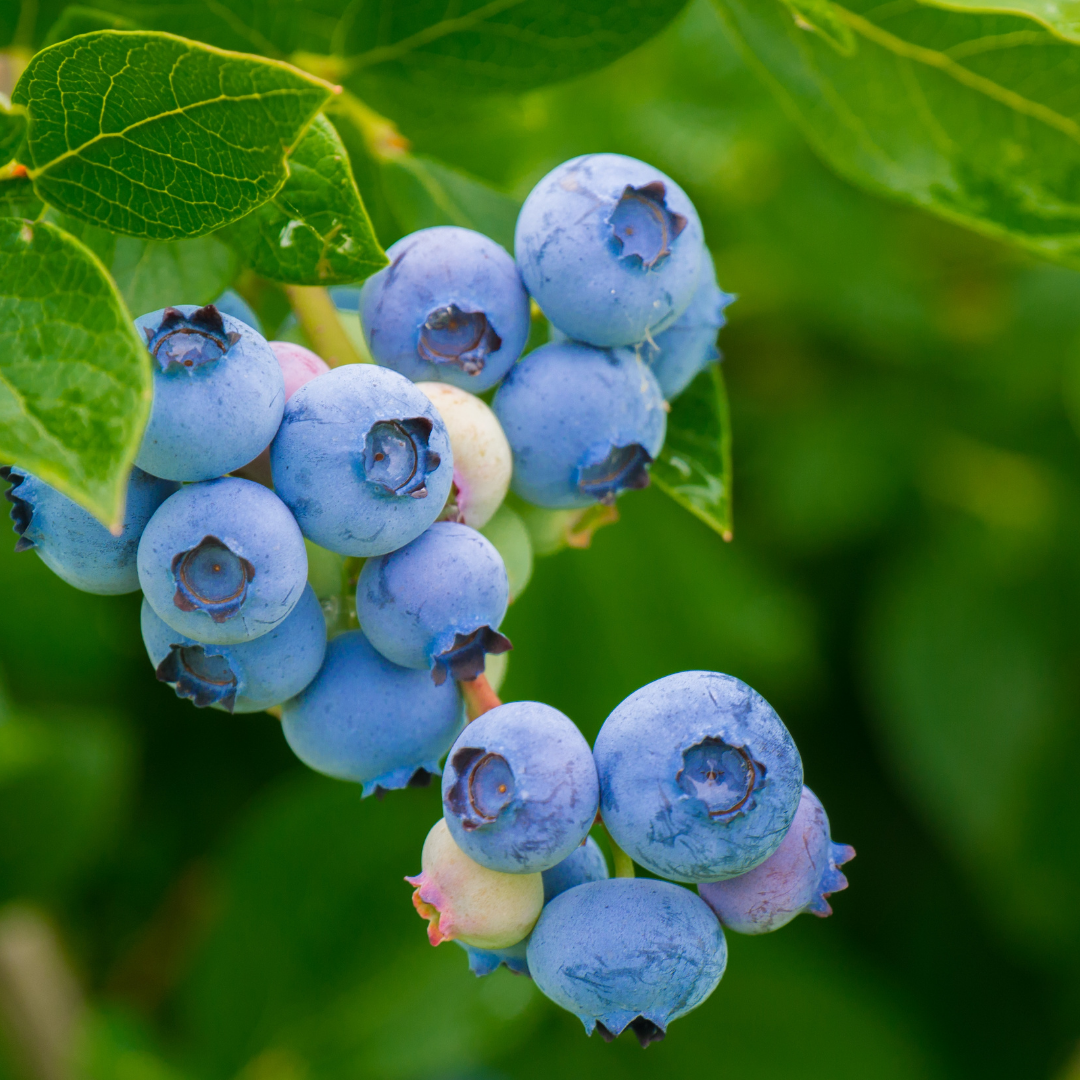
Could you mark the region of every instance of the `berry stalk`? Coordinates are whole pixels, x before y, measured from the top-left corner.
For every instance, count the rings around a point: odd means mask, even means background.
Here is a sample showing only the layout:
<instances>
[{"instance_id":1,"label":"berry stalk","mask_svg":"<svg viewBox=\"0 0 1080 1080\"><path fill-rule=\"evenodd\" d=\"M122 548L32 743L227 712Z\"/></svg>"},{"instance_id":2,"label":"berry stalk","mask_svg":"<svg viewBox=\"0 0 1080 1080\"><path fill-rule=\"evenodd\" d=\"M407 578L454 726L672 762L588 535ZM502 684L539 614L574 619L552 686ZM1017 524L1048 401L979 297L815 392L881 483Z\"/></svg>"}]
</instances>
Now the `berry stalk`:
<instances>
[{"instance_id":1,"label":"berry stalk","mask_svg":"<svg viewBox=\"0 0 1080 1080\"><path fill-rule=\"evenodd\" d=\"M614 864L615 872L614 876L618 878L634 878L636 875L633 861L614 840L598 812L596 822L604 832L611 850Z\"/></svg>"},{"instance_id":2,"label":"berry stalk","mask_svg":"<svg viewBox=\"0 0 1080 1080\"><path fill-rule=\"evenodd\" d=\"M471 722L487 712L501 705L501 700L491 687L485 675L481 674L476 679L469 681L460 681L459 685L466 704L467 722Z\"/></svg>"},{"instance_id":3,"label":"berry stalk","mask_svg":"<svg viewBox=\"0 0 1080 1080\"><path fill-rule=\"evenodd\" d=\"M313 350L332 368L347 364L363 363L363 359L352 343L339 318L333 301L324 287L285 285L284 289L290 304Z\"/></svg>"}]
</instances>

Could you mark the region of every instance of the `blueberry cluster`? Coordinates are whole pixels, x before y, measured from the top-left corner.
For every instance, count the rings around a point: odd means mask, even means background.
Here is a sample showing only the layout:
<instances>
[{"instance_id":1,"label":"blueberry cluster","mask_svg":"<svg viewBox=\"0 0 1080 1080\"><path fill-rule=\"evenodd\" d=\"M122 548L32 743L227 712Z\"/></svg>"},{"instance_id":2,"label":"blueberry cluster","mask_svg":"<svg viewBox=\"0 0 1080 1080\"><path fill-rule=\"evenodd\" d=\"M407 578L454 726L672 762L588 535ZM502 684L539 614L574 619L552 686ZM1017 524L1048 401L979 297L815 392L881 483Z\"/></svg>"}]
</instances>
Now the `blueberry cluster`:
<instances>
[{"instance_id":1,"label":"blueberry cluster","mask_svg":"<svg viewBox=\"0 0 1080 1080\"><path fill-rule=\"evenodd\" d=\"M805 910L824 917L832 912L825 897L848 886L839 867L854 856L853 848L832 842L823 806L803 782L802 760L788 731L769 703L738 678L694 670L660 679L631 694L607 717L592 751L572 721L551 707L530 701L499 705L468 726L452 745L442 777L443 817L426 837L413 899L433 945L453 939L467 950L472 971L485 976L503 963L514 973L530 975L547 996L610 1041L629 1026L644 1046L664 1037L668 1024L706 1000L725 973L727 954L723 928L753 935L777 929ZM595 822L606 826L620 876L611 878L603 855L589 833ZM634 861L656 877L634 878ZM695 894L671 882L697 885Z\"/></svg>"},{"instance_id":2,"label":"blueberry cluster","mask_svg":"<svg viewBox=\"0 0 1080 1080\"><path fill-rule=\"evenodd\" d=\"M773 929L803 910L828 913L824 895L846 884L836 868L852 853L831 842L823 809L803 784L800 757L778 716L755 692L729 676L698 672L672 676L632 694L607 720L593 751L567 716L539 702L499 703L488 680L512 645L499 626L532 567L527 531L504 500L509 490L537 507L565 511L612 503L623 490L643 487L664 440L666 405L712 359L728 296L719 289L696 212L677 184L642 161L593 154L556 167L528 196L517 224L516 261L484 235L451 226L421 230L389 248L390 264L352 294L372 362L330 368L302 345L264 340L254 314L233 294L214 305L169 307L137 318L154 370L152 412L129 479L124 526L114 535L47 483L17 465L3 470L20 550L34 550L62 579L93 593L143 592L142 634L158 678L197 706L239 712L278 709L289 746L309 767L377 794L442 778L444 817L426 839L414 900L434 942L457 940L478 975L505 964L609 1037L631 1026L645 1045L710 993L725 970L722 924L747 933ZM609 877L605 858L589 835L600 814L616 849L666 881ZM532 300L551 323L551 341L522 357L535 321ZM670 881L698 884L702 899Z\"/></svg>"}]
</instances>

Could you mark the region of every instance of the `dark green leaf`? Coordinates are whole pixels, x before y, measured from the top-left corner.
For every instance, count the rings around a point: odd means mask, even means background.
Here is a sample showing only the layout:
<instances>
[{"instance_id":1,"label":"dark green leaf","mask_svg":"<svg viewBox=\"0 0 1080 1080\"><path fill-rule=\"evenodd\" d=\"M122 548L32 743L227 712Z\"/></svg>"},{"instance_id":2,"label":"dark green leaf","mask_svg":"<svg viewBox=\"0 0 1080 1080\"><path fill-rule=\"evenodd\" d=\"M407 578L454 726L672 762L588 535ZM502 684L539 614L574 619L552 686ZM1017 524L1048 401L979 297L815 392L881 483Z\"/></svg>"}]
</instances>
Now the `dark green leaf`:
<instances>
[{"instance_id":1,"label":"dark green leaf","mask_svg":"<svg viewBox=\"0 0 1080 1080\"><path fill-rule=\"evenodd\" d=\"M145 26L191 36L228 48L286 58L298 52L322 54L321 59L335 63L334 80L366 75L427 84L444 94L455 89L519 91L563 80L606 65L656 34L685 6L686 0L633 0L619 5L607 0L470 0L450 5L440 0L409 0L403 3L356 3L349 0L232 0L227 5L213 0L176 0L164 2L117 2L108 4Z\"/></svg>"},{"instance_id":2,"label":"dark green leaf","mask_svg":"<svg viewBox=\"0 0 1080 1080\"><path fill-rule=\"evenodd\" d=\"M386 264L386 257L379 244L353 176L348 154L332 124L322 115L313 122L289 158L289 179L276 195L234 226L230 233L245 262L258 273L270 279L298 285L322 285L345 284L363 280Z\"/></svg>"},{"instance_id":3,"label":"dark green leaf","mask_svg":"<svg viewBox=\"0 0 1080 1080\"><path fill-rule=\"evenodd\" d=\"M1076 0L921 0L921 2L948 9L967 12L1021 14L1028 15L1067 40L1080 43L1080 2Z\"/></svg>"},{"instance_id":4,"label":"dark green leaf","mask_svg":"<svg viewBox=\"0 0 1080 1080\"><path fill-rule=\"evenodd\" d=\"M149 410L151 395L149 356L116 289L99 260L84 245L55 226L5 218L0 221L0 460L18 462L110 524L121 521L126 480Z\"/></svg>"},{"instance_id":5,"label":"dark green leaf","mask_svg":"<svg viewBox=\"0 0 1080 1080\"><path fill-rule=\"evenodd\" d=\"M33 183L28 177L14 177L0 180L0 217L36 218L43 208L43 205L34 192Z\"/></svg>"},{"instance_id":6,"label":"dark green leaf","mask_svg":"<svg viewBox=\"0 0 1080 1080\"><path fill-rule=\"evenodd\" d=\"M730 29L820 153L843 176L989 234L1011 240L1045 256L1080 265L1080 111L1074 93L1080 74L1080 51L1022 16L957 13L913 5L878 5L872 0L781 2L777 0L715 0Z\"/></svg>"},{"instance_id":7,"label":"dark green leaf","mask_svg":"<svg viewBox=\"0 0 1080 1080\"><path fill-rule=\"evenodd\" d=\"M78 5L73 5L66 8L46 34L42 48L79 35L101 30L135 30L139 27L131 20L123 16L93 7Z\"/></svg>"},{"instance_id":8,"label":"dark green leaf","mask_svg":"<svg viewBox=\"0 0 1080 1080\"><path fill-rule=\"evenodd\" d=\"M67 213L115 232L162 240L206 234L243 216L277 192L287 178L286 155L330 95L330 86L285 64L224 52L164 34L101 31L49 47L35 56L14 90L13 101L26 107L29 116L28 167L40 198Z\"/></svg>"},{"instance_id":9,"label":"dark green leaf","mask_svg":"<svg viewBox=\"0 0 1080 1080\"><path fill-rule=\"evenodd\" d=\"M8 164L15 156L20 144L26 133L26 118L22 109L8 107L0 94L0 166Z\"/></svg>"},{"instance_id":10,"label":"dark green leaf","mask_svg":"<svg viewBox=\"0 0 1080 1080\"><path fill-rule=\"evenodd\" d=\"M719 364L711 364L671 404L664 447L650 471L651 480L662 490L728 540L732 538L731 481L732 477L730 417L723 375Z\"/></svg>"}]
</instances>

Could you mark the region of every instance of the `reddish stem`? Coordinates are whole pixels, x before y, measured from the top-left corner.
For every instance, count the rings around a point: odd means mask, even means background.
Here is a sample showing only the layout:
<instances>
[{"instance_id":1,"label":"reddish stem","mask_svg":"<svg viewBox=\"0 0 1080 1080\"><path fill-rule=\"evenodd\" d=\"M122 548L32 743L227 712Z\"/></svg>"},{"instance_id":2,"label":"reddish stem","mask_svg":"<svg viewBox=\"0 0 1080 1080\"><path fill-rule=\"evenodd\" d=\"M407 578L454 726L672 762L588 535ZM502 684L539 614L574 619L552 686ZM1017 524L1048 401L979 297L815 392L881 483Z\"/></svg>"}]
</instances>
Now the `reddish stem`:
<instances>
[{"instance_id":1,"label":"reddish stem","mask_svg":"<svg viewBox=\"0 0 1080 1080\"><path fill-rule=\"evenodd\" d=\"M481 674L475 680L458 682L465 700L466 708L467 722L471 722L481 715L502 704L500 699L490 685L485 675Z\"/></svg>"}]
</instances>

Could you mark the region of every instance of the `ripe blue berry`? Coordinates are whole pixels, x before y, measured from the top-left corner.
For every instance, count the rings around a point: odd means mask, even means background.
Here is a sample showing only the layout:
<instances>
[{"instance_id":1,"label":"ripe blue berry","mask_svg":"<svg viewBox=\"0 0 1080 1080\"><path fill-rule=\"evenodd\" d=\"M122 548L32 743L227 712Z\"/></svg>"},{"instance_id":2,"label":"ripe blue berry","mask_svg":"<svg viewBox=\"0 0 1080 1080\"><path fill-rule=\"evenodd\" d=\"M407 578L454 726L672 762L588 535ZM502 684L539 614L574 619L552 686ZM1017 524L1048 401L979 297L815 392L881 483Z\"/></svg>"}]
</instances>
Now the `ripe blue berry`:
<instances>
[{"instance_id":1,"label":"ripe blue berry","mask_svg":"<svg viewBox=\"0 0 1080 1080\"><path fill-rule=\"evenodd\" d=\"M78 589L96 594L120 594L139 590L136 556L140 536L153 513L179 487L175 482L162 480L133 467L128 483L122 532L116 537L87 511L27 471L14 466L0 468L0 477L11 485L4 495L12 505L10 513L18 539L15 546L17 552L33 550L54 573Z\"/></svg>"},{"instance_id":2,"label":"ripe blue berry","mask_svg":"<svg viewBox=\"0 0 1080 1080\"><path fill-rule=\"evenodd\" d=\"M663 1038L669 1023L691 1011L712 993L724 973L728 951L721 926L708 907L692 892L667 882L644 879L616 878L579 885L547 903L532 933L527 950L528 965L533 978L546 996L581 1019L589 1035L597 1028L608 1042L629 1026L643 1046Z\"/></svg>"},{"instance_id":3,"label":"ripe blue berry","mask_svg":"<svg viewBox=\"0 0 1080 1080\"><path fill-rule=\"evenodd\" d=\"M391 264L368 279L363 285L359 313L373 360L416 381L428 380L445 382L479 393L495 385L519 358L530 331L530 302L513 259L496 242L471 230L449 226L426 228L401 239L386 251Z\"/></svg>"},{"instance_id":4,"label":"ripe blue berry","mask_svg":"<svg viewBox=\"0 0 1080 1080\"><path fill-rule=\"evenodd\" d=\"M446 679L471 680L483 672L486 653L502 653L512 648L508 639L497 631L508 605L508 579L502 560L494 546L476 530L455 522L437 522L412 542L394 552L367 560L360 575L356 595L357 617L370 643L389 660L406 667L430 671L437 685Z\"/></svg>"},{"instance_id":5,"label":"ripe blue berry","mask_svg":"<svg viewBox=\"0 0 1080 1080\"><path fill-rule=\"evenodd\" d=\"M140 620L144 643L159 680L172 685L179 697L191 699L197 707L211 706L233 713L257 712L286 701L304 689L320 670L326 647L326 627L320 603L309 584L288 616L267 633L245 643L212 645L199 643L174 631L157 616L144 598Z\"/></svg>"},{"instance_id":6,"label":"ripe blue berry","mask_svg":"<svg viewBox=\"0 0 1080 1080\"><path fill-rule=\"evenodd\" d=\"M436 687L427 673L394 665L374 649L359 630L339 635L329 643L321 671L302 693L285 704L282 719L285 738L298 757L315 770L337 778L362 783L364 796L383 790L426 785L432 775L439 775L439 759L445 754L464 721L462 699L454 681Z\"/></svg>"},{"instance_id":7,"label":"ripe blue berry","mask_svg":"<svg viewBox=\"0 0 1080 1080\"><path fill-rule=\"evenodd\" d=\"M699 892L725 926L740 933L759 934L781 928L804 910L824 918L833 912L826 898L830 894L847 888L848 882L838 867L855 857L853 847L831 841L828 818L821 803L810 789L804 786L795 819L777 850L761 864L741 876L723 881L698 885Z\"/></svg>"},{"instance_id":8,"label":"ripe blue berry","mask_svg":"<svg viewBox=\"0 0 1080 1080\"><path fill-rule=\"evenodd\" d=\"M548 903L555 897L575 886L590 881L606 880L610 875L602 852L594 840L589 836L585 842L577 847L570 855L555 866L542 872L544 903ZM478 977L490 974L502 964L515 974L529 975L526 953L528 942L527 938L518 944L499 950L484 950L459 942L467 953L470 969Z\"/></svg>"},{"instance_id":9,"label":"ripe blue berry","mask_svg":"<svg viewBox=\"0 0 1080 1080\"><path fill-rule=\"evenodd\" d=\"M492 405L514 452L513 490L526 501L552 509L583 507L598 502L611 503L621 491L648 486L647 467L661 451L666 429L664 401L654 375L631 351L618 354L572 342L545 345L526 356L513 370L499 390Z\"/></svg>"},{"instance_id":10,"label":"ripe blue berry","mask_svg":"<svg viewBox=\"0 0 1080 1080\"><path fill-rule=\"evenodd\" d=\"M489 869L510 873L530 873L550 869L571 854L585 838L595 819L599 796L596 772L587 743L572 721L556 709L537 702L515 702L496 707L474 720L456 740L448 757L442 783L444 814L453 837L466 854Z\"/></svg>"},{"instance_id":11,"label":"ripe blue berry","mask_svg":"<svg viewBox=\"0 0 1080 1080\"><path fill-rule=\"evenodd\" d=\"M745 873L768 858L779 846L798 809L802 786L802 760L786 727L765 699L739 680L719 673L692 671L661 678L630 695L607 717L593 748L601 786L601 813L614 840L637 862L659 876L682 882L718 881Z\"/></svg>"},{"instance_id":12,"label":"ripe blue berry","mask_svg":"<svg viewBox=\"0 0 1080 1080\"><path fill-rule=\"evenodd\" d=\"M248 464L270 443L281 421L285 400L281 370L267 342L249 325L229 315L222 315L212 304L202 308L186 305L152 312L135 320L135 325L145 334L152 359L154 390L152 411L135 463L150 474L180 481L200 481L216 478Z\"/></svg>"},{"instance_id":13,"label":"ripe blue berry","mask_svg":"<svg viewBox=\"0 0 1080 1080\"><path fill-rule=\"evenodd\" d=\"M515 236L516 259L526 286L550 320L572 339L606 347L636 344L666 328L687 308L697 286L704 247L701 224L689 198L669 177L644 162L617 154L593 154L566 161L543 178L528 196L518 218Z\"/></svg>"},{"instance_id":14,"label":"ripe blue berry","mask_svg":"<svg viewBox=\"0 0 1080 1080\"><path fill-rule=\"evenodd\" d=\"M139 580L149 605L164 622L179 633L203 643L230 644L253 640L283 622L300 599L306 585L307 559L302 535L286 506L266 487L243 479L228 477L204 483L187 485L163 503L148 523L139 545L137 559Z\"/></svg>"},{"instance_id":15,"label":"ripe blue berry","mask_svg":"<svg viewBox=\"0 0 1080 1080\"><path fill-rule=\"evenodd\" d=\"M372 556L394 551L419 536L440 514L452 485L453 460L445 425L430 400L405 377L373 364L341 366L304 384L289 398L282 423L270 451L275 490L293 512L305 536L325 548L345 555Z\"/></svg>"},{"instance_id":16,"label":"ripe blue berry","mask_svg":"<svg viewBox=\"0 0 1080 1080\"><path fill-rule=\"evenodd\" d=\"M736 299L719 288L711 255L705 250L701 280L688 307L670 327L636 347L637 352L652 370L666 399L671 400L678 396L699 372L712 362L721 359L716 344L717 333L726 324L724 309Z\"/></svg>"}]
</instances>

